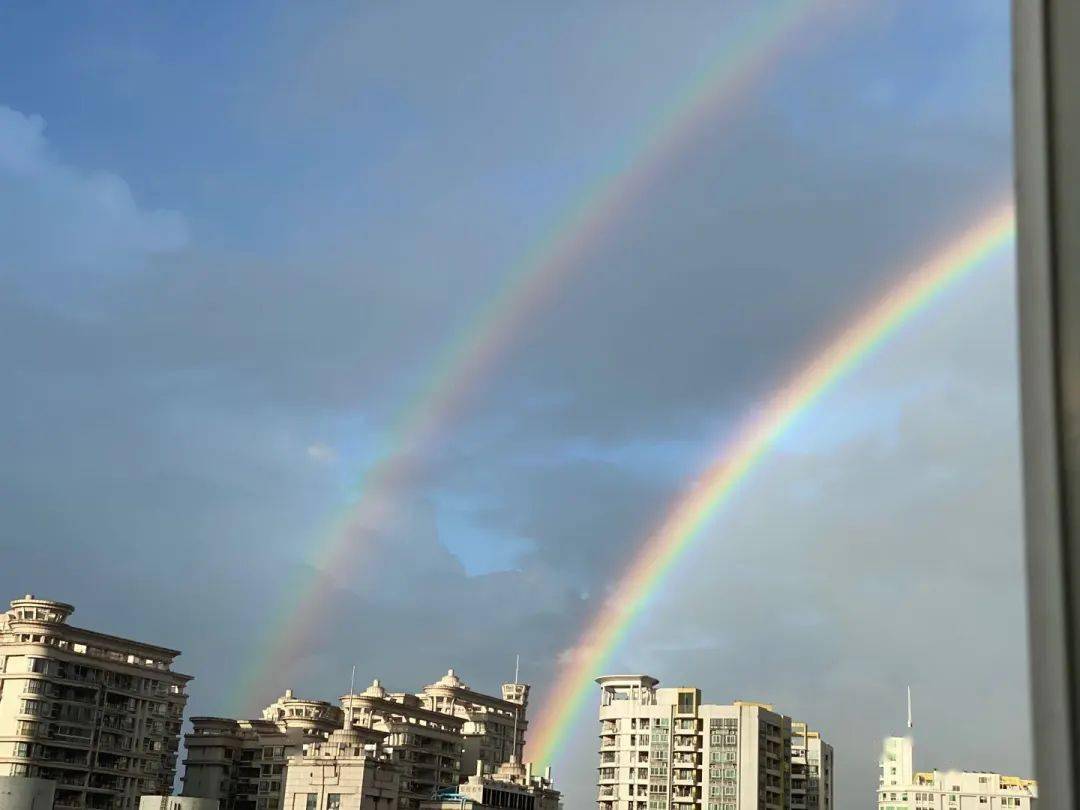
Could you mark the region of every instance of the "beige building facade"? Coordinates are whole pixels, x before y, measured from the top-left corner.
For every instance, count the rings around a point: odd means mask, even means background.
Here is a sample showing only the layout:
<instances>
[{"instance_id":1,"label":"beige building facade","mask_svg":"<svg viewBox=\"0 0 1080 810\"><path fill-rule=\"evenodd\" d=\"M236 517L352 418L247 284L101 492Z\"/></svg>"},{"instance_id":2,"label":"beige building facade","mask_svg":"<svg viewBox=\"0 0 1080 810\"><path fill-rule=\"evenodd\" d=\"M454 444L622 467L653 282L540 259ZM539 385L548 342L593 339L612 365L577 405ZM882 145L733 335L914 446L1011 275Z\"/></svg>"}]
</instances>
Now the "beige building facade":
<instances>
[{"instance_id":1,"label":"beige building facade","mask_svg":"<svg viewBox=\"0 0 1080 810\"><path fill-rule=\"evenodd\" d=\"M820 733L809 728L806 723L792 720L791 753L791 810L833 810L833 787L832 780L834 759L833 748L821 738Z\"/></svg>"},{"instance_id":2,"label":"beige building facade","mask_svg":"<svg viewBox=\"0 0 1080 810\"><path fill-rule=\"evenodd\" d=\"M219 800L221 810L279 810L282 806L289 759L302 753L305 745L322 740L332 731L341 727L344 715L341 709L326 701L297 698L290 689L263 710L260 718L245 720L211 717L191 717L192 731L184 736L186 752L182 796Z\"/></svg>"},{"instance_id":3,"label":"beige building facade","mask_svg":"<svg viewBox=\"0 0 1080 810\"><path fill-rule=\"evenodd\" d=\"M355 726L351 710L347 706L342 727L332 732L327 739L305 744L303 752L289 758L283 805L284 810L396 810L399 806L401 771L382 751L383 733Z\"/></svg>"},{"instance_id":4,"label":"beige building facade","mask_svg":"<svg viewBox=\"0 0 1080 810\"><path fill-rule=\"evenodd\" d=\"M33 777L56 782L54 807L100 810L135 810L140 795L170 793L175 776L186 685L192 678L171 670L179 651L68 625L73 605L29 596L11 601L11 609L0 616L0 775Z\"/></svg>"},{"instance_id":5,"label":"beige building facade","mask_svg":"<svg viewBox=\"0 0 1080 810\"><path fill-rule=\"evenodd\" d=\"M502 684L502 697L484 694L473 690L450 669L440 680L424 688L420 696L431 709L462 719L463 746L460 771L465 774L473 773L479 761L491 767L510 762L512 758L521 761L526 736L529 686L520 682Z\"/></svg>"},{"instance_id":6,"label":"beige building facade","mask_svg":"<svg viewBox=\"0 0 1080 810\"><path fill-rule=\"evenodd\" d=\"M878 810L1032 810L1037 800L1038 790L1036 781L989 772L951 770L922 772L914 771L913 741L911 737L889 737L884 740L879 766Z\"/></svg>"},{"instance_id":7,"label":"beige building facade","mask_svg":"<svg viewBox=\"0 0 1080 810\"><path fill-rule=\"evenodd\" d=\"M401 779L399 803L402 810L415 810L422 800L431 798L441 789L455 786L460 782L464 719L448 712L435 710L430 700L410 693L388 692L377 679L361 693L341 697L343 706L352 710L356 727L383 733L388 755L401 770Z\"/></svg>"},{"instance_id":8,"label":"beige building facade","mask_svg":"<svg viewBox=\"0 0 1080 810\"><path fill-rule=\"evenodd\" d=\"M596 679L600 687L600 735L597 803L600 810L790 810L792 803L792 720L767 704L739 700L731 704L702 704L700 690L692 687L659 688L657 679L646 675L610 675ZM830 749L827 780L819 784L828 785L827 806L831 808L832 763Z\"/></svg>"}]
</instances>

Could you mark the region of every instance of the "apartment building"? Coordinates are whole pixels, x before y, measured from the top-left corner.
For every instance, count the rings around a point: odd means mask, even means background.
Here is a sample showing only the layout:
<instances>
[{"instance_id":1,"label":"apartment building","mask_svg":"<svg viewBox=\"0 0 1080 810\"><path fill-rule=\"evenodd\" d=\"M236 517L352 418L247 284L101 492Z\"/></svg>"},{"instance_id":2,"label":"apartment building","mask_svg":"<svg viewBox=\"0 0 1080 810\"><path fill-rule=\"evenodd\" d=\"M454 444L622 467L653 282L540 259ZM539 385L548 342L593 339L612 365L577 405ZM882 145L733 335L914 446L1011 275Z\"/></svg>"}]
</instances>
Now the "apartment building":
<instances>
[{"instance_id":1,"label":"apartment building","mask_svg":"<svg viewBox=\"0 0 1080 810\"><path fill-rule=\"evenodd\" d=\"M343 724L324 740L320 739L306 744L302 752L289 758L283 805L288 810L397 810L399 798L401 769L382 752L383 733L358 727L354 724L351 707L345 708Z\"/></svg>"},{"instance_id":2,"label":"apartment building","mask_svg":"<svg viewBox=\"0 0 1080 810\"><path fill-rule=\"evenodd\" d=\"M792 720L791 729L791 810L832 810L833 787L832 783L833 761L833 747L821 739L821 733L811 730L806 723Z\"/></svg>"},{"instance_id":3,"label":"apartment building","mask_svg":"<svg viewBox=\"0 0 1080 810\"><path fill-rule=\"evenodd\" d=\"M913 742L912 737L890 737L885 739L880 760L879 787L877 797L878 810L1032 810L1038 796L1037 781L988 772L955 770L920 772L914 771Z\"/></svg>"},{"instance_id":4,"label":"apartment building","mask_svg":"<svg viewBox=\"0 0 1080 810\"><path fill-rule=\"evenodd\" d=\"M343 711L327 701L301 699L287 689L282 696L263 710L260 718L243 720L214 717L192 717L192 732L184 736L186 752L182 796L219 800L221 810L277 810L281 809L289 758L302 753L304 745L322 740L332 731L342 726Z\"/></svg>"},{"instance_id":5,"label":"apartment building","mask_svg":"<svg viewBox=\"0 0 1080 810\"><path fill-rule=\"evenodd\" d=\"M74 606L29 595L12 601L10 610L0 616L0 774L33 777L56 781L54 807L134 810L142 793L170 793L175 775L186 685L192 678L170 669L179 651L68 625Z\"/></svg>"},{"instance_id":6,"label":"apartment building","mask_svg":"<svg viewBox=\"0 0 1080 810\"><path fill-rule=\"evenodd\" d=\"M514 810L560 810L561 795L552 784L550 765L542 777L533 775L531 764L520 764L515 760L501 765L491 773L485 772L482 760L478 762L475 773L455 789L443 790L437 798L421 802L419 810L482 810L510 808Z\"/></svg>"},{"instance_id":7,"label":"apartment building","mask_svg":"<svg viewBox=\"0 0 1080 810\"><path fill-rule=\"evenodd\" d=\"M700 690L692 687L658 688L658 680L647 675L610 675L596 679L600 687L600 763L598 771L598 810L791 810L792 721L768 704L744 701L727 704L702 704ZM830 771L818 793L823 807L832 805L831 750L828 761Z\"/></svg>"},{"instance_id":8,"label":"apartment building","mask_svg":"<svg viewBox=\"0 0 1080 810\"><path fill-rule=\"evenodd\" d=\"M436 711L432 698L403 692L391 693L377 679L362 693L342 696L342 706L353 713L355 727L384 733L388 757L402 769L399 803L402 810L415 810L421 801L432 797L441 789L453 787L459 783L465 719L447 711Z\"/></svg>"},{"instance_id":9,"label":"apartment building","mask_svg":"<svg viewBox=\"0 0 1080 810\"><path fill-rule=\"evenodd\" d=\"M478 761L492 767L510 762L513 757L520 763L524 746L527 723L526 715L530 685L516 682L502 684L502 698L474 691L450 669L440 680L425 687L420 696L431 709L460 718L464 721L462 728L463 742L460 771L466 774L475 772Z\"/></svg>"}]
</instances>

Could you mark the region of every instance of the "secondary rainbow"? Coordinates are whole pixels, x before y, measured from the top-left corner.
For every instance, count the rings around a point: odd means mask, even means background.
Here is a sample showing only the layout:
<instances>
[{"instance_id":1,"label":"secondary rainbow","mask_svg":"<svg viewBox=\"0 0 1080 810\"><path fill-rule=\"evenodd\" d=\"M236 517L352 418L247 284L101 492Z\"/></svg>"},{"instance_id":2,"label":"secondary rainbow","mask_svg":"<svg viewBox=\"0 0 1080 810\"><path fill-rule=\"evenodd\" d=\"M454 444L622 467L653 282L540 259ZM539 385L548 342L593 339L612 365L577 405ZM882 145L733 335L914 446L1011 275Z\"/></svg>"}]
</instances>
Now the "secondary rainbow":
<instances>
[{"instance_id":1,"label":"secondary rainbow","mask_svg":"<svg viewBox=\"0 0 1080 810\"><path fill-rule=\"evenodd\" d=\"M553 296L559 286L644 191L667 164L706 122L714 125L718 112L732 112L752 82L772 66L805 23L846 6L837 0L784 0L752 5L753 11L723 35L716 51L635 137L625 141L613 154L606 171L584 187L549 230L513 268L497 293L444 347L423 384L397 418L379 457L358 483L356 500L316 539L313 569L322 574L348 572L366 533L382 524L394 507L395 495L414 478L425 454L429 453L449 424L512 344L522 325ZM231 701L233 710L254 708L278 676L283 663L297 658L312 626L322 618L319 592L323 578L309 573L281 586L282 599Z\"/></svg>"},{"instance_id":2,"label":"secondary rainbow","mask_svg":"<svg viewBox=\"0 0 1080 810\"><path fill-rule=\"evenodd\" d=\"M798 418L814 406L828 391L898 329L951 286L1012 244L1014 229L1011 203L1002 205L921 264L837 336L747 420L719 450L704 474L696 477L673 504L657 530L643 544L628 569L574 647L568 653L532 729L532 760L549 764L595 686L594 681L629 630L647 600L659 590L673 564L693 543L741 484Z\"/></svg>"}]
</instances>

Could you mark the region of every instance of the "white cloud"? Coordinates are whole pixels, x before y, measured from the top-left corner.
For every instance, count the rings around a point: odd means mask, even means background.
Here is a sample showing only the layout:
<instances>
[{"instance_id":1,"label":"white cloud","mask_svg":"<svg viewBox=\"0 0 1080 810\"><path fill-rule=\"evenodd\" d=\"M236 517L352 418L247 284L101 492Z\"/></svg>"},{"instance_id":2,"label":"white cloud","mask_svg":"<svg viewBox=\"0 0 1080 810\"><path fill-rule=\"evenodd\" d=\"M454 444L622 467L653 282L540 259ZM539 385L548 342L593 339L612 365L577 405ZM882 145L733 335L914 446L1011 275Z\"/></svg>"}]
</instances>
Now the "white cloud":
<instances>
[{"instance_id":1,"label":"white cloud","mask_svg":"<svg viewBox=\"0 0 1080 810\"><path fill-rule=\"evenodd\" d=\"M151 256L179 250L189 242L187 223L179 212L167 210L148 210L139 206L126 180L108 171L85 171L66 164L53 153L45 136L45 121L39 116L27 115L0 105L0 244L4 244L2 274L17 280L21 287L58 294L78 288L89 278L141 269Z\"/></svg>"},{"instance_id":2,"label":"white cloud","mask_svg":"<svg viewBox=\"0 0 1080 810\"><path fill-rule=\"evenodd\" d=\"M338 455L335 449L325 444L316 442L308 446L306 450L308 458L319 463L330 463L337 460Z\"/></svg>"}]
</instances>

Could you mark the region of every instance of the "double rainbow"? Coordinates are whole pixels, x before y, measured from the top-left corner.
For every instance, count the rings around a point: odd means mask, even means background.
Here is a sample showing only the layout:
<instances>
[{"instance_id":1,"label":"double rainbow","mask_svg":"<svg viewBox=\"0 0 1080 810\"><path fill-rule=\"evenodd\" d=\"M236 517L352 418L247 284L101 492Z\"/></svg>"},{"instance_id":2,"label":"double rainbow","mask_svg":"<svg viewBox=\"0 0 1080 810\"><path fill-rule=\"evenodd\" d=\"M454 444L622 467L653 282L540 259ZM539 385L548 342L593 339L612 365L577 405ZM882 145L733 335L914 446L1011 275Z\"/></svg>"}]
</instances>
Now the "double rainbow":
<instances>
[{"instance_id":1,"label":"double rainbow","mask_svg":"<svg viewBox=\"0 0 1080 810\"><path fill-rule=\"evenodd\" d=\"M608 170L583 189L545 236L512 269L500 290L440 353L425 384L395 422L380 458L359 481L357 499L335 519L316 546L312 569L281 588L282 600L230 702L237 712L255 707L285 663L300 657L304 641L323 616L319 597L324 575L350 571L368 533L378 530L394 512L397 494L415 478L423 458L440 439L476 389L514 343L513 337L549 299L633 203L639 200L668 163L705 124L713 125L719 112L733 112L755 79L767 72L799 37L794 36L808 22L846 5L838 0L775 0L754 4L741 24L721 33L718 49L636 136L617 146Z\"/></svg>"},{"instance_id":2,"label":"double rainbow","mask_svg":"<svg viewBox=\"0 0 1080 810\"><path fill-rule=\"evenodd\" d=\"M700 535L721 508L730 501L737 488L796 421L899 328L933 301L937 296L1011 245L1014 231L1012 202L1002 205L905 276L904 280L854 321L769 399L714 456L715 462L677 498L660 527L643 544L629 568L572 649L565 654L564 663L532 729L533 762L550 763L594 688L594 680L620 645L649 597L661 587L673 564Z\"/></svg>"}]
</instances>

